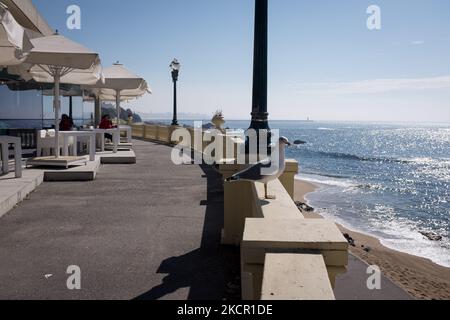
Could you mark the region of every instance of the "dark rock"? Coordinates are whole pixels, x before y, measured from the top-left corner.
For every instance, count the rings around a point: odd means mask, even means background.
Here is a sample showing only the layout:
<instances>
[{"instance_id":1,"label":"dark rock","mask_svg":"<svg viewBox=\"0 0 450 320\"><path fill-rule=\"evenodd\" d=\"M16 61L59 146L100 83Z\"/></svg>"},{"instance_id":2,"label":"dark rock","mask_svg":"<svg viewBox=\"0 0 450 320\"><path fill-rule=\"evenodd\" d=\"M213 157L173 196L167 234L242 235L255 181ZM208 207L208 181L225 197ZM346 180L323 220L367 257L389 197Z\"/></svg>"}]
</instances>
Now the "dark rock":
<instances>
[{"instance_id":1,"label":"dark rock","mask_svg":"<svg viewBox=\"0 0 450 320\"><path fill-rule=\"evenodd\" d=\"M300 202L296 201L298 202L295 202L296 205L300 211L305 212L313 212L314 210L314 208L304 203Z\"/></svg>"},{"instance_id":2,"label":"dark rock","mask_svg":"<svg viewBox=\"0 0 450 320\"><path fill-rule=\"evenodd\" d=\"M355 241L348 233L345 233L344 236L345 238L351 246L355 247L356 246Z\"/></svg>"},{"instance_id":3,"label":"dark rock","mask_svg":"<svg viewBox=\"0 0 450 320\"><path fill-rule=\"evenodd\" d=\"M428 240L433 241L442 241L443 237L439 235L432 232L430 232L420 231L420 235L421 234L427 238Z\"/></svg>"},{"instance_id":4,"label":"dark rock","mask_svg":"<svg viewBox=\"0 0 450 320\"><path fill-rule=\"evenodd\" d=\"M307 144L307 142L300 140L295 140L293 144L296 145L303 145Z\"/></svg>"},{"instance_id":5,"label":"dark rock","mask_svg":"<svg viewBox=\"0 0 450 320\"><path fill-rule=\"evenodd\" d=\"M370 247L365 247L363 250L368 253L372 250Z\"/></svg>"}]
</instances>

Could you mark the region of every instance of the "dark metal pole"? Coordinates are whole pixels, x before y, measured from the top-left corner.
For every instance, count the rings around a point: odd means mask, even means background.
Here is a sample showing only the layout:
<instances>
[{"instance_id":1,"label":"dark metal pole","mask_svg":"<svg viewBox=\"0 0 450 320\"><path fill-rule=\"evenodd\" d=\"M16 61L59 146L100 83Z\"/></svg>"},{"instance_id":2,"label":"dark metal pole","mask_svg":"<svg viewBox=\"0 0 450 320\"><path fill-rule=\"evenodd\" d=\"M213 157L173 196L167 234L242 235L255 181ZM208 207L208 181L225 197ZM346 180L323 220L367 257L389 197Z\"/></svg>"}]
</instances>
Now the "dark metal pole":
<instances>
[{"instance_id":1,"label":"dark metal pole","mask_svg":"<svg viewBox=\"0 0 450 320\"><path fill-rule=\"evenodd\" d=\"M255 24L254 47L254 59L253 82L252 122L251 123L250 129L261 130L269 130L267 102L267 81L268 75L267 71L268 55L268 0L255 0Z\"/></svg>"},{"instance_id":2,"label":"dark metal pole","mask_svg":"<svg viewBox=\"0 0 450 320\"><path fill-rule=\"evenodd\" d=\"M173 117L172 126L178 126L177 111L177 86L178 74L178 70L174 70L173 72L172 70L172 75L174 86L174 96L173 100L174 102L174 106Z\"/></svg>"},{"instance_id":3,"label":"dark metal pole","mask_svg":"<svg viewBox=\"0 0 450 320\"><path fill-rule=\"evenodd\" d=\"M96 94L95 99L95 115L94 126L96 129L99 125L101 120L101 103L100 99Z\"/></svg>"},{"instance_id":4,"label":"dark metal pole","mask_svg":"<svg viewBox=\"0 0 450 320\"><path fill-rule=\"evenodd\" d=\"M73 118L73 97L71 96L69 96L69 116L72 120Z\"/></svg>"}]
</instances>

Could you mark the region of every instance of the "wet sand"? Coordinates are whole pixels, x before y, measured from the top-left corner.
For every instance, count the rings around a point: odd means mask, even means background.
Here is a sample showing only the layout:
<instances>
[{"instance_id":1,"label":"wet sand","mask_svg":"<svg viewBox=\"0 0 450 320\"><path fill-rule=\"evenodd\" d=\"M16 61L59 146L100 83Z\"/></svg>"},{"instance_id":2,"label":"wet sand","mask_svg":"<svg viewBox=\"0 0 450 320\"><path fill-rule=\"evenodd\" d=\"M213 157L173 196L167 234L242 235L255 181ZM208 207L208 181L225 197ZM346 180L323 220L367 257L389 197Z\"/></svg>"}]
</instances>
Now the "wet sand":
<instances>
[{"instance_id":1,"label":"wet sand","mask_svg":"<svg viewBox=\"0 0 450 320\"><path fill-rule=\"evenodd\" d=\"M450 300L450 268L446 268L438 265L429 260L393 250L382 245L379 240L373 237L346 229L345 227L339 225L342 232L347 233L355 240L355 246L350 247L351 254L371 265L376 265L380 267L384 276L403 289L416 299L437 300ZM314 192L318 187L308 182L296 180L295 195L296 201L305 202L305 196L309 193ZM309 213L303 213L306 218L317 219L323 218L319 214L313 212ZM370 248L369 252L365 252L364 248Z\"/></svg>"}]
</instances>

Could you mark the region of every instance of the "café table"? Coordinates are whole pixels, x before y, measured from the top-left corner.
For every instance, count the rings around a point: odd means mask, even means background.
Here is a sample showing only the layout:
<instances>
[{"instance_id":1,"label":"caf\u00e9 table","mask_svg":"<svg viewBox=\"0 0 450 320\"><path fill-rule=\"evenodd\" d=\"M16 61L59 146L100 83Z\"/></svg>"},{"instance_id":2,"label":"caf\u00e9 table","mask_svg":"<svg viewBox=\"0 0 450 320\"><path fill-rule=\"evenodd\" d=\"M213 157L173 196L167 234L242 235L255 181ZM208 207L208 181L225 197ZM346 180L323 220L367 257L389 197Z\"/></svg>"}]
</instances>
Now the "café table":
<instances>
[{"instance_id":1,"label":"caf\u00e9 table","mask_svg":"<svg viewBox=\"0 0 450 320\"><path fill-rule=\"evenodd\" d=\"M69 156L69 141L71 137L73 139L74 153L73 155L76 156L78 155L77 144L77 139L83 137L89 138L89 161L95 161L96 151L96 133L91 130L86 131L60 131L59 133L63 140L63 156Z\"/></svg>"},{"instance_id":2,"label":"caf\u00e9 table","mask_svg":"<svg viewBox=\"0 0 450 320\"><path fill-rule=\"evenodd\" d=\"M2 154L1 156L2 164L2 170L3 174L7 174L9 171L9 145L13 145L14 149L15 169L15 178L22 178L22 150L21 139L17 137L4 136L0 136L0 142Z\"/></svg>"}]
</instances>

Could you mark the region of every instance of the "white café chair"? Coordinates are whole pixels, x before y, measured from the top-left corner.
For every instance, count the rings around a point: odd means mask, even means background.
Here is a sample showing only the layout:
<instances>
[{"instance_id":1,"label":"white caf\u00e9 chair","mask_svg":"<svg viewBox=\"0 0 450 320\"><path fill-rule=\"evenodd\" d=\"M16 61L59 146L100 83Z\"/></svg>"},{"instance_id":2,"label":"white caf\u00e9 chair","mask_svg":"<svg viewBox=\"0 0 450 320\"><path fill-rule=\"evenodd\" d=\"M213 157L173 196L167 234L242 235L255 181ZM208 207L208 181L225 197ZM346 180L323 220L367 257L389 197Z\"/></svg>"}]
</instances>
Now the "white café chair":
<instances>
[{"instance_id":1,"label":"white caf\u00e9 chair","mask_svg":"<svg viewBox=\"0 0 450 320\"><path fill-rule=\"evenodd\" d=\"M46 130L39 130L37 134L37 157L50 156L52 151L54 148L54 141L55 133L53 133L53 137L51 137L49 132Z\"/></svg>"},{"instance_id":2,"label":"white caf\u00e9 chair","mask_svg":"<svg viewBox=\"0 0 450 320\"><path fill-rule=\"evenodd\" d=\"M48 129L50 130L39 130L37 136L37 157L44 157L54 155L55 153L54 147L55 145L56 130L52 129ZM73 150L73 141L69 141L69 150ZM64 148L63 147L63 142L61 138L60 140L60 149Z\"/></svg>"}]
</instances>

